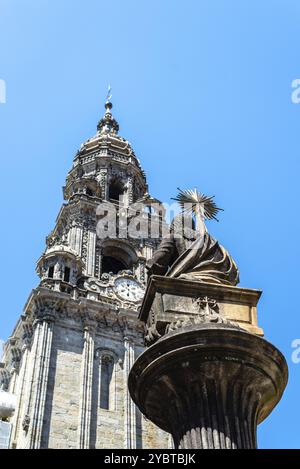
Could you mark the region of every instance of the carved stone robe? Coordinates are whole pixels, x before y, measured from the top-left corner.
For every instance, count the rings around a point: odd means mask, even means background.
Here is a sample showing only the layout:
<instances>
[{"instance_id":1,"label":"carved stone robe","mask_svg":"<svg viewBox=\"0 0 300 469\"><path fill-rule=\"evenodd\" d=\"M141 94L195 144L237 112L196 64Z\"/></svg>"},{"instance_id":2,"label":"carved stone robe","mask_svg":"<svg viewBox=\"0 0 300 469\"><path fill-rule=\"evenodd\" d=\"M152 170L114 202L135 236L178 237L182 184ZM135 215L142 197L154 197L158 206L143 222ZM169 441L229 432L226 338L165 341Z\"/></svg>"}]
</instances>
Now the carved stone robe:
<instances>
[{"instance_id":1,"label":"carved stone robe","mask_svg":"<svg viewBox=\"0 0 300 469\"><path fill-rule=\"evenodd\" d=\"M165 275L169 277L178 278L183 278L212 283L218 283L230 285L236 285L239 281L239 271L233 259L223 246L218 243L209 233L205 233L204 237L199 236L195 239L191 241L173 234L163 239L153 257L147 264L149 274Z\"/></svg>"}]
</instances>

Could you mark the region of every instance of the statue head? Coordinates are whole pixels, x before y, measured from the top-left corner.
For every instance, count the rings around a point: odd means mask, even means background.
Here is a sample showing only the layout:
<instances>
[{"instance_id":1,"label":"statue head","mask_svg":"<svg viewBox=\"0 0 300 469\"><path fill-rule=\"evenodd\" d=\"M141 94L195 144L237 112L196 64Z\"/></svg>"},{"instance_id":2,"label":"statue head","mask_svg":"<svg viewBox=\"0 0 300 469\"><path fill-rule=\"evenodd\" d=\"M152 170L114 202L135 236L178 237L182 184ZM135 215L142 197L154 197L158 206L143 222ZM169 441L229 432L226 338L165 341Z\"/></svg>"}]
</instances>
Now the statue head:
<instances>
[{"instance_id":1,"label":"statue head","mask_svg":"<svg viewBox=\"0 0 300 469\"><path fill-rule=\"evenodd\" d=\"M183 238L190 241L195 240L197 236L197 233L195 229L195 223L194 219L191 215L184 213L180 213L174 217L171 223L170 228L171 234L173 234L175 238Z\"/></svg>"}]
</instances>

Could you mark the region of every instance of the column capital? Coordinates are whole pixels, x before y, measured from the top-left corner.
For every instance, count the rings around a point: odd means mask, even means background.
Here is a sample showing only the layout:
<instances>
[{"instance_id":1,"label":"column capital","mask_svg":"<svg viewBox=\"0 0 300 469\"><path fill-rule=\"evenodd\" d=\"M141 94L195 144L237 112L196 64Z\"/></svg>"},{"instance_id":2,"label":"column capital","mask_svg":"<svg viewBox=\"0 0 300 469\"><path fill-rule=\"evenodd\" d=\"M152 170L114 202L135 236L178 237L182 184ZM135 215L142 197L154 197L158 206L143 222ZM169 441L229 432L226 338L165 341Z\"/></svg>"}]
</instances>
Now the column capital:
<instances>
[{"instance_id":1,"label":"column capital","mask_svg":"<svg viewBox=\"0 0 300 469\"><path fill-rule=\"evenodd\" d=\"M6 368L3 362L1 362L0 371L0 389L2 389L6 391L8 390L10 381L10 374Z\"/></svg>"},{"instance_id":2,"label":"column capital","mask_svg":"<svg viewBox=\"0 0 300 469\"><path fill-rule=\"evenodd\" d=\"M23 330L22 339L22 349L21 347L22 352L22 354L25 350L30 349L32 343L33 331L33 327L32 323L26 322L24 321L22 325Z\"/></svg>"},{"instance_id":3,"label":"column capital","mask_svg":"<svg viewBox=\"0 0 300 469\"><path fill-rule=\"evenodd\" d=\"M97 328L97 321L93 319L89 318L83 318L82 321L83 326L83 330L86 332L89 332L90 334L94 334Z\"/></svg>"},{"instance_id":4,"label":"column capital","mask_svg":"<svg viewBox=\"0 0 300 469\"><path fill-rule=\"evenodd\" d=\"M40 324L41 324L45 322L49 324L51 324L55 322L56 320L56 315L48 311L42 314L40 314L34 319L33 324L33 328L35 329L39 323Z\"/></svg>"},{"instance_id":5,"label":"column capital","mask_svg":"<svg viewBox=\"0 0 300 469\"><path fill-rule=\"evenodd\" d=\"M18 372L19 370L21 358L21 348L20 348L17 346L12 346L11 349L11 359L12 365L11 374L15 373L13 372Z\"/></svg>"},{"instance_id":6,"label":"column capital","mask_svg":"<svg viewBox=\"0 0 300 469\"><path fill-rule=\"evenodd\" d=\"M123 329L123 341L125 342L134 343L135 339L135 337L133 331L128 329L128 327L125 327L124 331Z\"/></svg>"}]
</instances>

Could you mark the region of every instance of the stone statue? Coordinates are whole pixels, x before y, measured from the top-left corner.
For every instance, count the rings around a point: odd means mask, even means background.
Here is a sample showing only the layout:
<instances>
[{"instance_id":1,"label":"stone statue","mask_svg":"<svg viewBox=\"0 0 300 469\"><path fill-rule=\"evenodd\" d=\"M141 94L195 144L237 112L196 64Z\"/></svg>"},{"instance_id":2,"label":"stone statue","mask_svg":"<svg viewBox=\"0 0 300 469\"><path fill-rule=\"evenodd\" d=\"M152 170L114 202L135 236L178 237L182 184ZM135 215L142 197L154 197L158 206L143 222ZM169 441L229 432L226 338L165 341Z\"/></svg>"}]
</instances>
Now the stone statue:
<instances>
[{"instance_id":1,"label":"stone statue","mask_svg":"<svg viewBox=\"0 0 300 469\"><path fill-rule=\"evenodd\" d=\"M218 243L208 232L204 222L205 219L216 219L215 215L220 210L212 200L214 198L205 196L196 191L180 191L176 199L184 210L181 214L176 216L171 224L169 236L164 237L153 257L147 264L148 274L164 275L168 277L195 280L212 283L216 283L236 286L239 282L239 271L233 259L223 246ZM197 228L195 231L195 226L194 217L197 222Z\"/></svg>"}]
</instances>

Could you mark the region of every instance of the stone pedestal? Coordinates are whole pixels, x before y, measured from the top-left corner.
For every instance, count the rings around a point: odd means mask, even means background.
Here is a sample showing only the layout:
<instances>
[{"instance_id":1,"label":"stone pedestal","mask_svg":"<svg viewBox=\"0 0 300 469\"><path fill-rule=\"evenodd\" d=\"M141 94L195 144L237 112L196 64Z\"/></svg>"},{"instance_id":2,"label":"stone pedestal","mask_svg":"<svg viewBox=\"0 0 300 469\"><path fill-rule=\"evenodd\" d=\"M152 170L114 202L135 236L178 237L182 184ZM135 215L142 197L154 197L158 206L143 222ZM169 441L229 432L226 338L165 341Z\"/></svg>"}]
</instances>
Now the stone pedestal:
<instances>
[{"instance_id":1,"label":"stone pedestal","mask_svg":"<svg viewBox=\"0 0 300 469\"><path fill-rule=\"evenodd\" d=\"M242 307L251 311L259 296L259 292L231 287L219 286L155 276L150 280L139 318L146 323L146 336L149 347L136 361L131 370L129 377L129 388L132 398L145 416L161 428L172 434L176 448L225 448L256 448L256 426L266 418L280 399L287 383L287 366L283 355L272 345L261 337L242 329L241 324L257 328L257 324L232 322L223 314L225 309L230 317L230 303L234 312L241 311L241 300Z\"/></svg>"}]
</instances>

